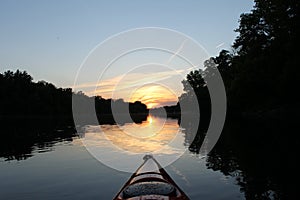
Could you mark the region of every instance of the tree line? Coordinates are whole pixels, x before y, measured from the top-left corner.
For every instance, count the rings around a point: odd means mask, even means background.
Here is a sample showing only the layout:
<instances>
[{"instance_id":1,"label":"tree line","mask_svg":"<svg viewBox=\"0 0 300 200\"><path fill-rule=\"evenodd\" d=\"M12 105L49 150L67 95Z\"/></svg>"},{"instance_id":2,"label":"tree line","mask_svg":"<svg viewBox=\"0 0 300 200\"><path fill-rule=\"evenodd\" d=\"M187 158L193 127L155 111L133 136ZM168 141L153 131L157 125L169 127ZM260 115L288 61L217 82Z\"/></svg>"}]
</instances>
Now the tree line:
<instances>
[{"instance_id":1,"label":"tree line","mask_svg":"<svg viewBox=\"0 0 300 200\"><path fill-rule=\"evenodd\" d=\"M207 167L213 170L221 171L225 176L229 175L235 178L242 191L247 199L291 199L298 195L292 176L287 176L286 172L297 172L299 166L297 162L299 142L297 128L299 116L299 107L298 82L300 78L300 69L297 61L299 41L299 0L255 0L253 9L248 13L240 14L239 27L235 30L238 34L230 50L222 50L218 56L209 59L214 62L216 67L220 73L224 82L227 96L227 117L223 131L216 145L207 158ZM179 101L187 101L192 94L188 85L192 86L200 103L201 116L210 119L210 100L205 78L211 68L206 62L203 69L191 71L183 82L185 93L180 96ZM201 146L206 133L207 126L204 122L204 129L199 129L196 137L189 140L189 150L197 154ZM189 129L194 128L188 124L183 124L187 140Z\"/></svg>"},{"instance_id":2,"label":"tree line","mask_svg":"<svg viewBox=\"0 0 300 200\"><path fill-rule=\"evenodd\" d=\"M118 113L124 108L128 108L131 115L142 113L147 114L148 110L146 105L139 101L133 102L126 102L122 99L112 100L114 99L106 99L99 96L88 97L84 93L80 92L73 93L71 88L58 88L52 84L44 81L33 82L33 78L25 71L16 70L15 72L9 70L2 73L0 73L0 91L1 107L0 114L1 120L16 120L20 119L20 121L27 119L45 118L45 120L52 120L54 124L59 123L66 125L73 125L72 104L72 98L81 99L82 102L92 102L95 106L95 110L100 120L103 115L111 115L112 113L111 106L117 107ZM83 107L82 114L85 112Z\"/></svg>"},{"instance_id":3,"label":"tree line","mask_svg":"<svg viewBox=\"0 0 300 200\"><path fill-rule=\"evenodd\" d=\"M287 116L291 116L296 113L296 110L299 105L298 82L300 79L300 71L298 66L299 30L299 1L293 0L254 0L255 4L251 12L241 14L239 22L239 27L235 30L238 34L230 50L222 50L218 56L211 58L204 63L204 68L192 71L187 75L185 80L182 81L185 93L179 97L179 102L187 101L189 97L193 95L190 90L189 85L192 87L197 96L199 103L202 116L210 117L210 98L205 79L211 69L209 62L213 61L221 75L225 86L228 103L228 114L243 116L261 117L266 118L275 117L284 120Z\"/></svg>"},{"instance_id":4,"label":"tree line","mask_svg":"<svg viewBox=\"0 0 300 200\"><path fill-rule=\"evenodd\" d=\"M145 104L139 101L133 102L126 102L121 99L114 100L102 98L101 96L89 97L81 92L72 92L72 88L58 88L51 83L44 81L34 82L32 77L25 71L16 70L15 72L9 70L0 74L0 98L1 102L0 117L1 130L0 135L2 139L0 142L0 157L4 157L8 160L16 159L18 160L25 159L32 156L33 146L37 144L40 148L44 145L50 146L54 144L52 141L72 140L72 137L77 135L73 119L72 106L72 100L79 98L81 102L88 102L93 104L99 124L115 124L111 108L113 104L119 111L127 107L134 122L140 123L147 118L148 110ZM83 103L83 107L78 114L88 117ZM123 123L128 122L123 120Z\"/></svg>"}]
</instances>

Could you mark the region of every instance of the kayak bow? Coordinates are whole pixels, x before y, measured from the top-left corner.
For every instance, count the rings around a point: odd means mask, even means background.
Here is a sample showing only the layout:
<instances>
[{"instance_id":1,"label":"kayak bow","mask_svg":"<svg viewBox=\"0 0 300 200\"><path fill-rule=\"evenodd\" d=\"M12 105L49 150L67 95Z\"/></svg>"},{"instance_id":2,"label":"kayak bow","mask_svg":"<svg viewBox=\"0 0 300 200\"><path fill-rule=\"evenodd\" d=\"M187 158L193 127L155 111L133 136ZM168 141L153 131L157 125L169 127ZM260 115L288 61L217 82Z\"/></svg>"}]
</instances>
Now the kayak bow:
<instances>
[{"instance_id":1,"label":"kayak bow","mask_svg":"<svg viewBox=\"0 0 300 200\"><path fill-rule=\"evenodd\" d=\"M114 199L115 200L125 200L123 199L132 200L177 200L189 200L188 196L183 192L160 165L152 155L145 155L143 164L142 164L121 189Z\"/></svg>"}]
</instances>

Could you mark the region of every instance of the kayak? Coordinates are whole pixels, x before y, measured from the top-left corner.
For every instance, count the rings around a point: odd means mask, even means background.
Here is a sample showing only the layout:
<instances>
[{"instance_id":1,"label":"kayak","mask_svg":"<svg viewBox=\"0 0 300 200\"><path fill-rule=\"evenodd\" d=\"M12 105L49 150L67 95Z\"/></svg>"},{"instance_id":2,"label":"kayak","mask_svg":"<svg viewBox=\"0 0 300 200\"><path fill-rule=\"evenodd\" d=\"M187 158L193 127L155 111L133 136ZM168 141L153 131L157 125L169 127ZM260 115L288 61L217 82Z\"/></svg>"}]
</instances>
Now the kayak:
<instances>
[{"instance_id":1,"label":"kayak","mask_svg":"<svg viewBox=\"0 0 300 200\"><path fill-rule=\"evenodd\" d=\"M143 164L139 167L117 194L114 200L125 200L123 199L132 200L189 200L188 196L183 192L160 165L152 155L145 155Z\"/></svg>"}]
</instances>

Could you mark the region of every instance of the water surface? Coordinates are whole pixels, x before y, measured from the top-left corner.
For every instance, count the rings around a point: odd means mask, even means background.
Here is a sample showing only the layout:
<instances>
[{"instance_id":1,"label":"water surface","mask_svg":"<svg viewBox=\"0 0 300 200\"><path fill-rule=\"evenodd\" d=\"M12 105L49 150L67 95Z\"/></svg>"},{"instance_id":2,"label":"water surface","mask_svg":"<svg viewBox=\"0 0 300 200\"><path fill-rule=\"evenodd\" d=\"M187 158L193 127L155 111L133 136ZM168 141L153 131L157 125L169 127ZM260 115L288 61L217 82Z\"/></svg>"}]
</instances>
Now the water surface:
<instances>
[{"instance_id":1,"label":"water surface","mask_svg":"<svg viewBox=\"0 0 300 200\"><path fill-rule=\"evenodd\" d=\"M115 125L103 125L99 126L91 125L83 127L84 132L83 136L89 139L83 142L81 137L57 137L45 142L40 141L28 146L22 154L22 148L13 151L14 146L10 146L11 149L2 148L0 167L0 199L112 199L131 174L113 169L105 165L90 154L85 145L96 147L108 152L107 157L112 154L111 160L122 159L122 155L138 153L143 154L158 149L164 149L158 154L179 154L167 145L178 135L176 144L187 150L176 161L169 165L165 169L179 186L186 192L191 199L244 199L249 195L258 195L272 197L275 193L270 186L262 186L247 192L247 180L242 179L249 175L240 168L240 163L233 151L225 148L221 151L214 150L208 157L203 157L196 152L199 147L196 140L189 138L188 128L179 127L177 119L171 119L163 120L153 116L141 124L128 123L121 126ZM113 144L120 148L114 152L110 148L104 141L104 130L106 135ZM142 158L135 163L130 164L137 167L142 163ZM16 146L23 144L18 142ZM130 137L136 138L132 141ZM258 182L266 179L262 178ZM160 127L163 122L164 126ZM118 155L120 157L112 157Z\"/></svg>"}]
</instances>

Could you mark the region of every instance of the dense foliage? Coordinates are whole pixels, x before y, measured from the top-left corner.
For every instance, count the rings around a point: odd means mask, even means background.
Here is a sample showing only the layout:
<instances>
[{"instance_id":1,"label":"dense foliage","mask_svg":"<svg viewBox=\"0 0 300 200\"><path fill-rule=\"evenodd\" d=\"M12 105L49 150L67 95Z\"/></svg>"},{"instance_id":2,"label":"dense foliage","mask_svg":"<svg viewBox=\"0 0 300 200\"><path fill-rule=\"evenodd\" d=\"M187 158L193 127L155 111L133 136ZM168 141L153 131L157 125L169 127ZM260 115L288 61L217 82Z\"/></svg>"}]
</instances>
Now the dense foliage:
<instances>
[{"instance_id":1,"label":"dense foliage","mask_svg":"<svg viewBox=\"0 0 300 200\"><path fill-rule=\"evenodd\" d=\"M251 12L242 14L240 18L240 25L236 30L239 34L235 40L230 51L222 50L217 57L212 58L222 76L226 89L228 104L228 113L223 132L217 144L207 158L207 167L222 172L226 175L234 176L247 199L293 199L298 196L297 189L292 176L285 172L298 172L299 166L296 161L298 156L298 148L300 144L297 129L297 125L299 117L299 107L298 82L300 78L300 71L297 61L299 41L299 0L255 0L255 6ZM188 99L192 94L187 83L193 87L201 106L201 101L208 103L209 96L205 80L209 67L205 66L203 70L196 70L189 73L183 82L185 93L181 96L181 100ZM191 144L189 150L198 154L206 131L198 131L197 136L189 142ZM191 127L187 126L186 131Z\"/></svg>"},{"instance_id":2,"label":"dense foliage","mask_svg":"<svg viewBox=\"0 0 300 200\"><path fill-rule=\"evenodd\" d=\"M297 88L300 77L300 71L297 65L297 59L299 40L299 1L295 0L255 0L255 5L253 9L250 13L245 13L240 16L240 25L235 31L239 33L232 46L232 50L222 50L217 57L212 58L217 65L217 67L222 76L226 89L228 100L229 112L248 113L261 113L282 109L287 111L290 107L299 105L299 95L297 95ZM194 89L198 97L203 99L208 95L206 85L203 78L207 73L204 72L209 68L205 67L204 70L199 69L191 72L187 75L187 79L183 81L184 88L186 92L181 98L189 95L189 90L186 83L188 82Z\"/></svg>"},{"instance_id":3,"label":"dense foliage","mask_svg":"<svg viewBox=\"0 0 300 200\"><path fill-rule=\"evenodd\" d=\"M73 127L72 98L80 101L80 107L77 114L82 114L83 116L91 113L87 112L86 105L94 105L92 109L96 112L100 123L104 122L103 120L105 117L105 122L114 123L114 119L112 116L108 117L106 116L112 114L112 105L116 108L118 113L120 113L128 107L130 114L134 115L142 113L144 117L135 119L137 123L144 118L149 113L146 105L141 102L137 101L133 103L125 102L121 99L115 100L109 99L105 99L99 96L93 97L87 97L83 92L73 93L71 88L64 89L55 87L53 84L45 82L46 81L33 82L33 78L25 71L22 72L18 70L14 72L8 70L2 74L0 72L0 95L1 103L0 118L1 122L8 121L13 122L17 125L21 122L27 121L27 124L35 125L36 120L41 120L52 126L55 128L68 125Z\"/></svg>"}]
</instances>

